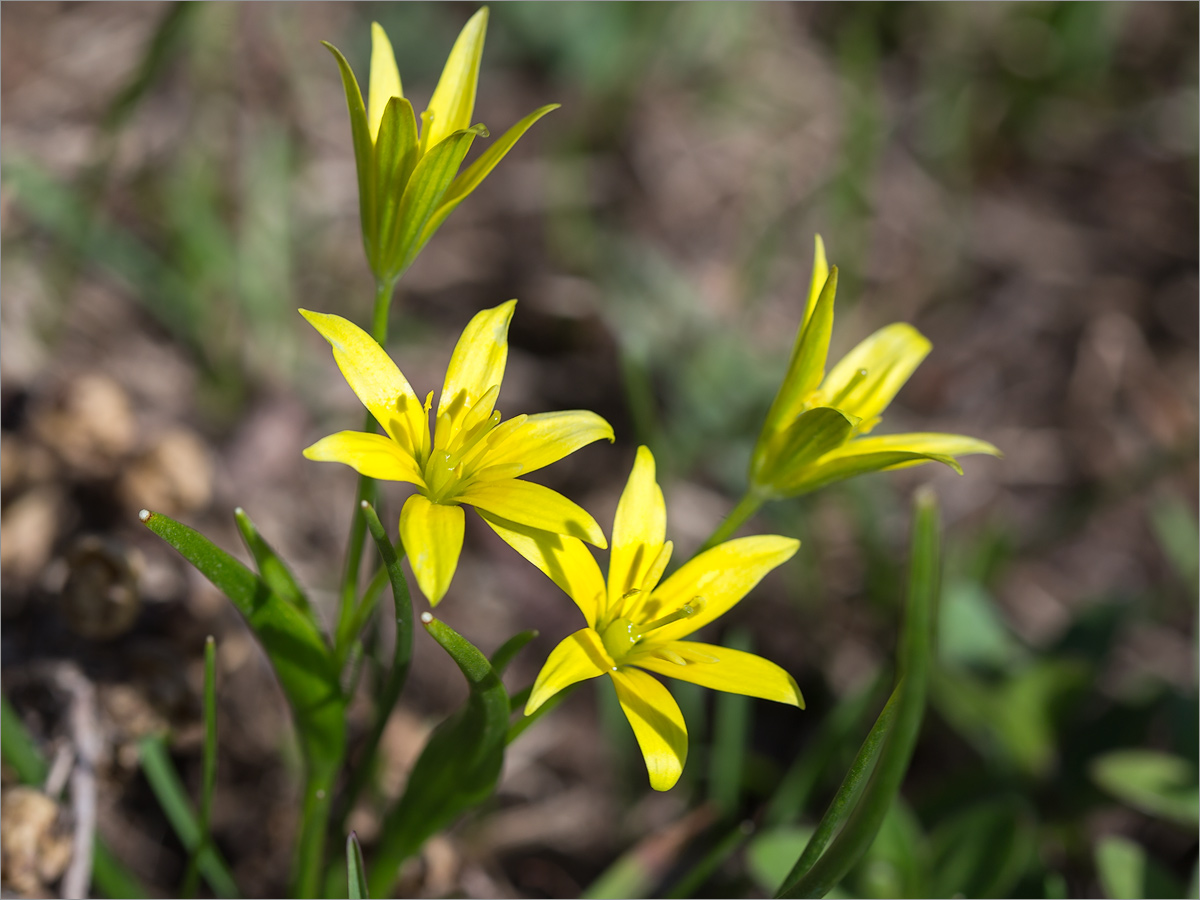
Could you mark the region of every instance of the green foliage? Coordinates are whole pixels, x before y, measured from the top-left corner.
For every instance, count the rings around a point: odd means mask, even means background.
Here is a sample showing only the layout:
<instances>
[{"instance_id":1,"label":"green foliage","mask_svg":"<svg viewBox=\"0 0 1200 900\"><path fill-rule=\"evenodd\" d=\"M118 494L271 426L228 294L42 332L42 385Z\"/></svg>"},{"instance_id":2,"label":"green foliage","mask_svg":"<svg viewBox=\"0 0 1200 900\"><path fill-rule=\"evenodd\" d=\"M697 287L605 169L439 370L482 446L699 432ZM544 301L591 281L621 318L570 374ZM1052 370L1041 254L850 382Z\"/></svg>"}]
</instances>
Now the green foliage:
<instances>
[{"instance_id":1,"label":"green foliage","mask_svg":"<svg viewBox=\"0 0 1200 900\"><path fill-rule=\"evenodd\" d=\"M366 900L367 881L362 850L355 833L351 832L346 841L346 852L348 887L348 897L352 900Z\"/></svg>"},{"instance_id":2,"label":"green foliage","mask_svg":"<svg viewBox=\"0 0 1200 900\"><path fill-rule=\"evenodd\" d=\"M1090 771L1093 780L1109 793L1123 802L1149 815L1161 818L1195 830L1200 819L1200 789L1197 784L1196 767L1182 758L1151 750L1131 749L1110 752L1093 760Z\"/></svg>"}]
</instances>

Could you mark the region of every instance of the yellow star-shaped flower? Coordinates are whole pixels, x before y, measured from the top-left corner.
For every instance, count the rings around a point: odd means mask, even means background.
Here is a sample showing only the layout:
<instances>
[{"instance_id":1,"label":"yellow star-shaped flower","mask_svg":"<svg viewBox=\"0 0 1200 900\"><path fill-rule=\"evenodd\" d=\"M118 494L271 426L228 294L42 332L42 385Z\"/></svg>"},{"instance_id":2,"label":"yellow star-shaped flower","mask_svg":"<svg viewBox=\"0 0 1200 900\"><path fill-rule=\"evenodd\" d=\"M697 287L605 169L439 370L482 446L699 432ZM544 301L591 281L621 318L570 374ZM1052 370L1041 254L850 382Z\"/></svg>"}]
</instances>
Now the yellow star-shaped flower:
<instances>
[{"instance_id":1,"label":"yellow star-shaped flower","mask_svg":"<svg viewBox=\"0 0 1200 900\"><path fill-rule=\"evenodd\" d=\"M687 756L687 727L672 695L650 672L720 690L788 703L803 708L803 700L795 680L779 666L751 653L681 639L716 619L740 601L767 573L790 558L799 546L798 540L774 535L746 537L726 542L696 556L659 584L674 547L665 537L666 514L662 491L655 479L655 462L649 449L641 446L615 516L607 584L592 554L575 538L543 533L484 514L484 518L502 538L556 582L578 605L588 624L562 641L551 654L534 685L524 713L529 715L562 689L576 682L607 674L639 742L654 790L669 790L679 779Z\"/></svg>"},{"instance_id":2,"label":"yellow star-shaped flower","mask_svg":"<svg viewBox=\"0 0 1200 900\"><path fill-rule=\"evenodd\" d=\"M518 416L501 424L501 413L494 408L506 365L508 329L516 300L478 313L465 328L450 360L431 435L429 421L433 392L422 403L390 357L368 334L341 316L299 311L332 346L336 362L350 386L386 434L345 431L326 437L303 451L310 460L342 462L367 477L412 483L418 490L403 505L399 524L400 536L421 591L436 606L449 588L461 550L464 530L463 504L474 506L481 515L500 517L524 526L574 536L604 549L605 537L594 519L583 509L550 488L518 479L600 439L614 440L611 425L593 412L580 410Z\"/></svg>"}]
</instances>

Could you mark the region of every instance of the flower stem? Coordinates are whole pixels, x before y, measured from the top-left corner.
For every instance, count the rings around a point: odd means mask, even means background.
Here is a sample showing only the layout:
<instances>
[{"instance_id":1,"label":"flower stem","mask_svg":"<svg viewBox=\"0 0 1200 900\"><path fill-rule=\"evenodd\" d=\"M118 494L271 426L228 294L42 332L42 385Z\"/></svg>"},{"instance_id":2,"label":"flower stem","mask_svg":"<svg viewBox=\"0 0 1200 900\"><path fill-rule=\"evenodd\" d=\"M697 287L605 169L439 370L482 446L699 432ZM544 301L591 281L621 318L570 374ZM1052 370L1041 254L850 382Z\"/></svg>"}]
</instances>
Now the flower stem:
<instances>
[{"instance_id":1,"label":"flower stem","mask_svg":"<svg viewBox=\"0 0 1200 900\"><path fill-rule=\"evenodd\" d=\"M757 512L766 498L752 490L744 495L732 511L705 542L697 552L701 553L727 540L752 516Z\"/></svg>"}]
</instances>

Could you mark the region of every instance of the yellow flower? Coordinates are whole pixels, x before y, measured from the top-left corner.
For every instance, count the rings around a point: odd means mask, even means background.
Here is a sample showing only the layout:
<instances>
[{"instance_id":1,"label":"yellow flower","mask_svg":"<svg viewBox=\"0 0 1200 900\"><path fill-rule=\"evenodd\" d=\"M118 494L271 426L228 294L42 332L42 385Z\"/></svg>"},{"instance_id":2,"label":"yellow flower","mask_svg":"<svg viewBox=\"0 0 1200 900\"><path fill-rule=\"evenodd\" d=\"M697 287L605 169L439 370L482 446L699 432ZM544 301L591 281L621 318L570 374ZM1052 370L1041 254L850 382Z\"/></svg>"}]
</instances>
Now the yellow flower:
<instances>
[{"instance_id":1,"label":"yellow flower","mask_svg":"<svg viewBox=\"0 0 1200 900\"><path fill-rule=\"evenodd\" d=\"M518 122L462 173L457 172L476 135L489 136L483 124L471 125L488 16L487 6L473 14L456 40L426 111L422 113L419 131L412 104L403 96L401 81L392 47L382 27L373 22L369 91L366 105L352 69L338 49L325 42L339 64L351 122L359 186L361 222L366 254L378 281L390 285L411 263L427 241L459 203L477 187L533 123L559 105L545 105Z\"/></svg>"},{"instance_id":2,"label":"yellow flower","mask_svg":"<svg viewBox=\"0 0 1200 900\"><path fill-rule=\"evenodd\" d=\"M345 431L326 437L303 451L310 460L343 462L367 477L412 483L419 490L406 501L399 520L399 533L422 593L436 606L449 588L461 550L464 530L463 504L473 505L481 515L498 516L526 526L580 538L604 549L605 537L594 519L582 508L548 487L516 479L551 463L600 438L614 440L611 426L596 413L581 410L518 416L501 424L501 413L494 408L506 365L508 329L516 300L479 312L465 328L450 359L431 437L429 421L433 392L422 403L390 357L368 334L341 316L299 311L332 346L336 362L350 386L386 434Z\"/></svg>"},{"instance_id":3,"label":"yellow flower","mask_svg":"<svg viewBox=\"0 0 1200 900\"><path fill-rule=\"evenodd\" d=\"M889 324L861 342L826 374L825 370L832 329L838 270L827 265L822 239L817 235L813 274L806 308L785 379L771 407L755 447L750 468L751 491L762 497L785 497L804 493L836 481L878 470L900 468L932 461L942 462L962 474L956 456L978 453L1000 455L1000 451L988 442L962 435L934 433L913 433L865 437L880 420L881 414L931 349L931 343L912 326L902 323Z\"/></svg>"},{"instance_id":4,"label":"yellow flower","mask_svg":"<svg viewBox=\"0 0 1200 900\"><path fill-rule=\"evenodd\" d=\"M607 673L644 754L652 788L668 791L678 780L687 756L687 731L680 709L667 689L648 672L692 682L709 688L804 706L796 681L778 665L746 652L681 639L721 616L741 600L767 573L790 558L799 546L798 540L769 534L727 541L697 556L659 584L672 552L672 543L665 540L666 513L661 489L656 482L654 456L641 446L615 515L607 584L592 554L577 539L543 533L484 514L485 519L501 537L557 583L577 603L588 625L565 639L553 651L535 682L524 714L530 715L562 688Z\"/></svg>"}]
</instances>

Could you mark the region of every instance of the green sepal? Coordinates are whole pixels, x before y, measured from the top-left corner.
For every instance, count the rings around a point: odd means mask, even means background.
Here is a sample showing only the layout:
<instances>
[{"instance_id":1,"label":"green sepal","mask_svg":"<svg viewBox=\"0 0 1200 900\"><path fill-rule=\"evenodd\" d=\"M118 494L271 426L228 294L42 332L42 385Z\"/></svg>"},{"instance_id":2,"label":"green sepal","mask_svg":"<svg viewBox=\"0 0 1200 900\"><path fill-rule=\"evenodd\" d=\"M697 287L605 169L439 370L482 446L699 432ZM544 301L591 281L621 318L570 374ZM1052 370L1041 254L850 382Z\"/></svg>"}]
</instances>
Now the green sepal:
<instances>
[{"instance_id":1,"label":"green sepal","mask_svg":"<svg viewBox=\"0 0 1200 900\"><path fill-rule=\"evenodd\" d=\"M510 702L503 684L486 656L452 629L426 612L420 617L427 631L454 660L468 681L469 695L466 704L434 730L410 774L404 794L384 820L370 881L371 896L386 896L403 861L418 850L425 840L455 820L462 812L483 802L494 790L502 765L507 734Z\"/></svg>"},{"instance_id":2,"label":"green sepal","mask_svg":"<svg viewBox=\"0 0 1200 900\"><path fill-rule=\"evenodd\" d=\"M392 97L385 108L373 152L375 172L373 204L378 216L377 227L380 247L389 247L396 238L396 233L403 216L403 196L419 159L416 118L411 104L406 98ZM381 260L386 265L390 256Z\"/></svg>"},{"instance_id":3,"label":"green sepal","mask_svg":"<svg viewBox=\"0 0 1200 900\"><path fill-rule=\"evenodd\" d=\"M170 544L232 601L246 619L265 650L292 708L301 742L307 757L315 764L340 762L345 742L344 699L339 688L338 674L323 638L313 622L294 606L272 591L265 580L196 531L162 514L143 511L140 518L149 529Z\"/></svg>"},{"instance_id":4,"label":"green sepal","mask_svg":"<svg viewBox=\"0 0 1200 900\"><path fill-rule=\"evenodd\" d=\"M239 507L234 512L237 526L244 543L254 559L259 571L260 576L270 590L305 614L316 625L314 613L306 595L287 565L264 539L244 510Z\"/></svg>"},{"instance_id":5,"label":"green sepal","mask_svg":"<svg viewBox=\"0 0 1200 900\"><path fill-rule=\"evenodd\" d=\"M348 879L348 894L349 900L364 900L367 896L367 881L362 851L355 832L352 831L348 836L346 842L347 871Z\"/></svg>"},{"instance_id":6,"label":"green sepal","mask_svg":"<svg viewBox=\"0 0 1200 900\"><path fill-rule=\"evenodd\" d=\"M468 129L455 132L419 158L405 188L399 206L399 211L393 232L382 245L380 256L380 268L376 270L386 281L398 278L412 262L420 248L419 239L453 181L476 135L487 135L484 126L476 125Z\"/></svg>"},{"instance_id":7,"label":"green sepal","mask_svg":"<svg viewBox=\"0 0 1200 900\"><path fill-rule=\"evenodd\" d=\"M964 474L961 465L953 456L912 451L890 451L886 452L840 456L810 467L799 474L799 478L779 484L781 495L790 497L809 492L832 483L868 473L917 465L927 462L939 462L951 468L958 474Z\"/></svg>"},{"instance_id":8,"label":"green sepal","mask_svg":"<svg viewBox=\"0 0 1200 900\"><path fill-rule=\"evenodd\" d=\"M475 190L507 154L530 127L546 114L558 108L561 104L549 104L534 111L509 128L500 139L493 144L470 165L456 177L433 215L423 228L414 256L419 252L455 208Z\"/></svg>"},{"instance_id":9,"label":"green sepal","mask_svg":"<svg viewBox=\"0 0 1200 900\"><path fill-rule=\"evenodd\" d=\"M807 474L803 471L827 453L839 447L849 439L860 420L832 407L816 407L800 414L792 423L769 442L765 451L755 455L750 482L755 489L768 494L775 493L785 496L789 493L787 486Z\"/></svg>"},{"instance_id":10,"label":"green sepal","mask_svg":"<svg viewBox=\"0 0 1200 900\"><path fill-rule=\"evenodd\" d=\"M365 106L360 89L352 69L342 53L329 42L322 41L323 45L333 54L340 70L350 118L359 189L361 225L366 253L372 270L378 273L379 251L378 218L375 203L373 145Z\"/></svg>"},{"instance_id":11,"label":"green sepal","mask_svg":"<svg viewBox=\"0 0 1200 900\"><path fill-rule=\"evenodd\" d=\"M831 268L811 313L798 333L789 362L787 372L765 420L755 451L756 459L775 435L798 416L807 396L819 387L824 375L832 332L838 276L837 266Z\"/></svg>"}]
</instances>

